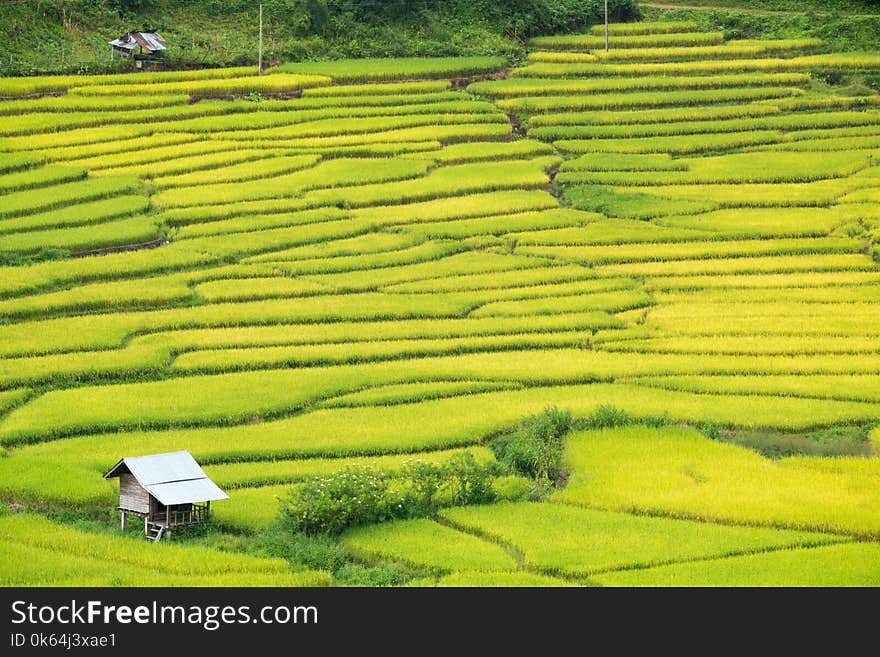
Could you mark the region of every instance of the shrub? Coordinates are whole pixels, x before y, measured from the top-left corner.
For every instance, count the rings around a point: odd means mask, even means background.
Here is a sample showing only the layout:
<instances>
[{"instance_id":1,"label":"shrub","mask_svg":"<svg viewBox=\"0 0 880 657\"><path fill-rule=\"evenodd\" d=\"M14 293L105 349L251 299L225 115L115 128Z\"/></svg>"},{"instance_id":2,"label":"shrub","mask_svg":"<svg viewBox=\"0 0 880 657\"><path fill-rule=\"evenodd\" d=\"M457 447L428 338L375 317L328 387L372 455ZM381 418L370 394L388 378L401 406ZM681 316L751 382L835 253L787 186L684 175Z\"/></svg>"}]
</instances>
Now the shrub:
<instances>
[{"instance_id":1,"label":"shrub","mask_svg":"<svg viewBox=\"0 0 880 657\"><path fill-rule=\"evenodd\" d=\"M517 429L511 433L501 436L494 441L492 447L495 452L497 460L505 466L509 472L537 479L540 483L557 482L564 476L562 459L563 451L563 439L572 427L572 417L570 411L562 411L552 405L537 415L531 416L522 421Z\"/></svg>"},{"instance_id":2,"label":"shrub","mask_svg":"<svg viewBox=\"0 0 880 657\"><path fill-rule=\"evenodd\" d=\"M603 404L598 406L590 415L578 421L577 425L579 429L602 429L623 426L633 423L632 417L625 411L610 405Z\"/></svg>"},{"instance_id":3,"label":"shrub","mask_svg":"<svg viewBox=\"0 0 880 657\"><path fill-rule=\"evenodd\" d=\"M301 532L308 535L338 535L349 527L391 520L433 516L441 507L492 502L496 498L493 485L495 465L478 463L470 452L455 455L445 464L413 462L404 466L400 475L394 476L366 467L354 467L322 477L315 477L291 491L281 501L281 511L284 524L295 532Z\"/></svg>"}]
</instances>

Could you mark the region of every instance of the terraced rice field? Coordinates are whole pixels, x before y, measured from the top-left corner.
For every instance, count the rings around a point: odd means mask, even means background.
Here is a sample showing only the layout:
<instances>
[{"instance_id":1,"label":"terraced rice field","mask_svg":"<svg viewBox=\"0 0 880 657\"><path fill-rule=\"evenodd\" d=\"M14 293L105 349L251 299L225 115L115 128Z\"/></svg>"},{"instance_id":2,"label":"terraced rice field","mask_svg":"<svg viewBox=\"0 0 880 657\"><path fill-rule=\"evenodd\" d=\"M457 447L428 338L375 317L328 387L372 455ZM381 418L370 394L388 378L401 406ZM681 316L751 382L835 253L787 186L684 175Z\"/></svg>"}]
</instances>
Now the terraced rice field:
<instances>
[{"instance_id":1,"label":"terraced rice field","mask_svg":"<svg viewBox=\"0 0 880 657\"><path fill-rule=\"evenodd\" d=\"M486 440L552 404L582 416L610 404L638 419L665 416L668 424L575 432L566 441L567 484L540 501L445 509L439 516L354 528L339 540L366 562L388 561L423 570L425 585L880 585L880 461L875 457L769 457L707 436L690 427L808 432L823 427L880 423L880 248L880 95L843 96L814 73L829 69L877 73L880 54L828 54L816 40L732 41L682 22L614 26L608 55L597 34L534 39L528 61L511 70L498 58L384 60L283 66L258 79L246 70L0 80L0 497L33 513L0 516L0 585L162 583L321 585L331 575L232 552L192 553L207 568L182 573L176 551L210 549L185 545L142 545L129 537L87 533L36 516L46 508L112 509L115 491L100 475L121 456L187 449L231 495L216 511L220 528L258 533L277 518L277 497L304 479L363 464L392 473L410 459L441 464L463 451L492 463ZM131 576L110 582L99 564L130 542Z\"/></svg>"}]
</instances>

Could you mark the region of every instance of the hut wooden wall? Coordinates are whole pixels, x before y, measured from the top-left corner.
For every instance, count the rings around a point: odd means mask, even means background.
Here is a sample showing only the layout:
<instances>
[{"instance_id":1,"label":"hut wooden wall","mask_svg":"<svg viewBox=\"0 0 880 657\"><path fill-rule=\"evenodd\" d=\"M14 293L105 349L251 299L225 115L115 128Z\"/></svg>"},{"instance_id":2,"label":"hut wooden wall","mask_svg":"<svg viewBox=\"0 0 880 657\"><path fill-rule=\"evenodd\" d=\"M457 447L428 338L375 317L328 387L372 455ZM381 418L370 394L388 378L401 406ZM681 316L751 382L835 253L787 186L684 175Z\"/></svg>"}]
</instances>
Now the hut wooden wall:
<instances>
[{"instance_id":1,"label":"hut wooden wall","mask_svg":"<svg viewBox=\"0 0 880 657\"><path fill-rule=\"evenodd\" d=\"M150 497L148 492L142 488L133 475L129 474L122 474L119 479L120 483L120 498L119 505L121 509L143 513L150 513Z\"/></svg>"}]
</instances>

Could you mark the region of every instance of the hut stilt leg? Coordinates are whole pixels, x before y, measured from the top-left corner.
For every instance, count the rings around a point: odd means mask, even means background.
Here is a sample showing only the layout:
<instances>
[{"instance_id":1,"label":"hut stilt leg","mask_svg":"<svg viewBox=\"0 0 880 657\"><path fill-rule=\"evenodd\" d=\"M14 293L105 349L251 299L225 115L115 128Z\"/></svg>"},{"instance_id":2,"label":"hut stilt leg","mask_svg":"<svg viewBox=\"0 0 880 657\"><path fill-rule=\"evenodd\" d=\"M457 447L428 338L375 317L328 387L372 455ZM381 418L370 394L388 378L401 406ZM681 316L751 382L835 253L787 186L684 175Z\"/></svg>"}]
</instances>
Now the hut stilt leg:
<instances>
[{"instance_id":1,"label":"hut stilt leg","mask_svg":"<svg viewBox=\"0 0 880 657\"><path fill-rule=\"evenodd\" d=\"M126 515L127 515L125 511L121 511L121 531L125 532L126 526Z\"/></svg>"}]
</instances>

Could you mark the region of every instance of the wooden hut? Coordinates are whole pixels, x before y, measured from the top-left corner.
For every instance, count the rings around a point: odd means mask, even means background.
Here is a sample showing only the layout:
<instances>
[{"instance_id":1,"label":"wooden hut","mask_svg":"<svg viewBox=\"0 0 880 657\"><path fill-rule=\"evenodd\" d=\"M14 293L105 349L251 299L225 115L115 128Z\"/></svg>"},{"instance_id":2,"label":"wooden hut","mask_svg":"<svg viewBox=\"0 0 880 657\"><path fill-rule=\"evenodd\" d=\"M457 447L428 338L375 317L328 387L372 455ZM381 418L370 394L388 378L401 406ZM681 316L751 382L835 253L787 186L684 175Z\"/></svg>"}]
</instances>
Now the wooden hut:
<instances>
[{"instance_id":1,"label":"wooden hut","mask_svg":"<svg viewBox=\"0 0 880 657\"><path fill-rule=\"evenodd\" d=\"M123 458L104 474L105 479L116 478L120 480L119 509L121 513L121 528L125 530L127 515L135 515L144 519L145 536L154 541L159 541L174 528L199 524L210 516L210 501L228 499L227 495L211 481L188 451L181 451L143 456Z\"/></svg>"},{"instance_id":2,"label":"wooden hut","mask_svg":"<svg viewBox=\"0 0 880 657\"><path fill-rule=\"evenodd\" d=\"M110 42L114 54L124 57L133 57L138 67L142 66L143 61L155 61L167 47L167 43L162 36L154 32L148 32L132 31Z\"/></svg>"}]
</instances>

